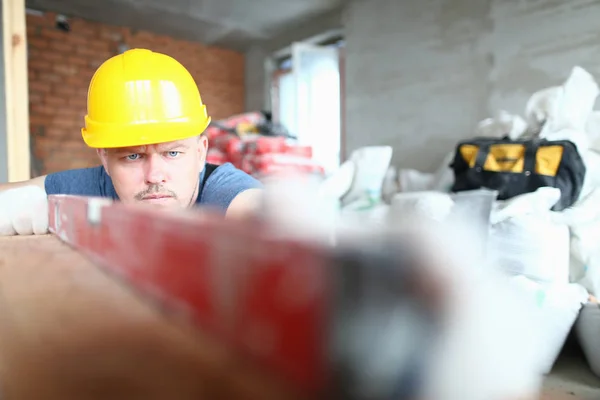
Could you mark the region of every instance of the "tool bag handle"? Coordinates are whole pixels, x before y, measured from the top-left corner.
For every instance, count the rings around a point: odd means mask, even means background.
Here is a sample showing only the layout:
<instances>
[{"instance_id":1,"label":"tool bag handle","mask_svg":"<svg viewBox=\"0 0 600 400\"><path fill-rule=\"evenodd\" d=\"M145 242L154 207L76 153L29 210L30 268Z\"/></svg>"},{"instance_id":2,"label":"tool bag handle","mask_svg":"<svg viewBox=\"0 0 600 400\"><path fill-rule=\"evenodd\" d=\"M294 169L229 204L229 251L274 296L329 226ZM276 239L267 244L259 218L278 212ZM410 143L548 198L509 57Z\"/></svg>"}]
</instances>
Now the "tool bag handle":
<instances>
[{"instance_id":1,"label":"tool bag handle","mask_svg":"<svg viewBox=\"0 0 600 400\"><path fill-rule=\"evenodd\" d=\"M538 139L533 139L525 142L524 167L523 172L527 174L535 172L536 159L536 155L541 141ZM490 147L492 143L488 142L480 145L476 156L475 167L476 171L482 171L490 151Z\"/></svg>"}]
</instances>

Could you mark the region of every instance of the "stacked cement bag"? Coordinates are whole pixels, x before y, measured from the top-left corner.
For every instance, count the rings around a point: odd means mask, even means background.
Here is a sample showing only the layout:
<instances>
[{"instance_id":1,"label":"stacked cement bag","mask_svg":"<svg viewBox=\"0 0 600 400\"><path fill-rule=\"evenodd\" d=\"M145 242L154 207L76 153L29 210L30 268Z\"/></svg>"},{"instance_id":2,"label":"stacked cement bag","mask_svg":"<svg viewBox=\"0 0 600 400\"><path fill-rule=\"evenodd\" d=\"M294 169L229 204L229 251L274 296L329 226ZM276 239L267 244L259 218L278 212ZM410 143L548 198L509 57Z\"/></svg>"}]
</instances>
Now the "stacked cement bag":
<instances>
[{"instance_id":1,"label":"stacked cement bag","mask_svg":"<svg viewBox=\"0 0 600 400\"><path fill-rule=\"evenodd\" d=\"M513 277L513 283L526 294L528 299L535 307L535 318L544 333L539 339L542 346L539 357L541 371L547 374L551 370L576 320L582 306L588 299L588 292L580 285L569 282L570 243L568 225L554 220L550 209L560 197L560 189L545 187L531 193L524 194L502 202L497 202L491 217L488 253L491 260L496 267Z\"/></svg>"},{"instance_id":2,"label":"stacked cement bag","mask_svg":"<svg viewBox=\"0 0 600 400\"><path fill-rule=\"evenodd\" d=\"M473 136L517 139L538 137L550 140L568 140L575 144L586 166L586 175L579 199L573 206L561 212L550 211L561 192L553 188L542 188L505 201L495 201L489 224L488 255L494 266L513 278L513 282L535 306L540 326L544 326L548 333L539 339L545 343L544 354L540 354L540 367L545 373L550 370L583 305L588 301L588 293L600 296L600 185L600 111L592 111L600 89L594 78L585 70L576 66L562 85L543 89L533 94L526 104L524 118L502 111L478 124ZM454 179L453 172L449 166L455 149L448 149L449 153L435 173L426 173L410 169L399 170L396 174L398 192L424 192L433 191L449 193ZM594 372L600 376L600 307L587 304L578 324L578 332Z\"/></svg>"},{"instance_id":3,"label":"stacked cement bag","mask_svg":"<svg viewBox=\"0 0 600 400\"><path fill-rule=\"evenodd\" d=\"M537 339L539 347L536 353L536 365L540 373L549 373L577 317L583 303L587 301L588 293L581 285L569 283L569 229L567 225L553 220L551 208L560 196L560 190L553 188L540 188L536 192L522 195L503 202L496 201L497 192L484 189L451 194L438 191L429 191L398 193L392 199L389 217L395 223L409 223L423 219L434 221L448 221L453 223L454 235L460 236L467 222L472 233L468 253L483 255L489 267L502 272L508 277L516 292L520 293L523 305L531 310L530 317L540 329Z\"/></svg>"},{"instance_id":4,"label":"stacked cement bag","mask_svg":"<svg viewBox=\"0 0 600 400\"><path fill-rule=\"evenodd\" d=\"M596 297L600 296L600 188L596 186L580 201L571 208L555 216L556 219L569 224L571 231L571 258L570 281L579 283L592 295ZM593 372L600 377L600 308L596 300L585 305L580 314L576 327L576 332L589 365Z\"/></svg>"},{"instance_id":5,"label":"stacked cement bag","mask_svg":"<svg viewBox=\"0 0 600 400\"><path fill-rule=\"evenodd\" d=\"M571 258L570 281L581 285L591 294L597 296L600 292L600 211L600 155L598 113L592 111L599 92L598 86L593 77L581 68L576 67L567 81L560 87L549 88L535 96L530 102L530 119L541 116L545 120L540 130L540 136L550 140L567 139L575 143L585 162L587 171L580 199L570 208L554 215L555 221L569 225L571 237L570 248ZM579 317L576 327L577 333L589 364L593 372L600 377L600 308L595 301L585 305Z\"/></svg>"}]
</instances>

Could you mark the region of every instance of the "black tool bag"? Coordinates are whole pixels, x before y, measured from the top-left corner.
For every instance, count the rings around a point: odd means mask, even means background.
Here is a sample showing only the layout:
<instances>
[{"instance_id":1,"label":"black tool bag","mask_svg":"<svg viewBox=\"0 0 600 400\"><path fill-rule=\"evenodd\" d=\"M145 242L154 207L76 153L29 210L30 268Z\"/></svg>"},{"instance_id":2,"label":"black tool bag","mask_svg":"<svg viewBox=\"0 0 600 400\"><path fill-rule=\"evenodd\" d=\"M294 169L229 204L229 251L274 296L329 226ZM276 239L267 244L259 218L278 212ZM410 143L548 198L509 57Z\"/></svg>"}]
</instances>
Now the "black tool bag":
<instances>
[{"instance_id":1,"label":"black tool bag","mask_svg":"<svg viewBox=\"0 0 600 400\"><path fill-rule=\"evenodd\" d=\"M521 194L532 192L541 187L555 187L561 189L561 198L553 208L554 211L560 211L570 206L577 201L581 192L586 171L585 165L575 145L568 140L551 141L540 139L519 140L484 138L476 138L458 143L452 165L455 180L451 191L455 192L485 188L499 191L498 200L505 200Z\"/></svg>"}]
</instances>

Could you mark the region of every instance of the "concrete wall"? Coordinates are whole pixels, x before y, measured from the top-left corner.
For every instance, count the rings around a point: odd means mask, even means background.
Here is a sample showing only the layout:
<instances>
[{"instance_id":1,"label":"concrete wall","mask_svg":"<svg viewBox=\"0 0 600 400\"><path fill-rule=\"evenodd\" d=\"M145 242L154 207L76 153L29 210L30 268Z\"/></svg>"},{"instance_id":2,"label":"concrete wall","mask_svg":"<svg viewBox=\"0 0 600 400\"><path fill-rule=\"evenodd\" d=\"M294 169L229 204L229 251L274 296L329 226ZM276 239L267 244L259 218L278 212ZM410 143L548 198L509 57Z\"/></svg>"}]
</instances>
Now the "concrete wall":
<instances>
[{"instance_id":1,"label":"concrete wall","mask_svg":"<svg viewBox=\"0 0 600 400\"><path fill-rule=\"evenodd\" d=\"M430 170L436 167L457 139L470 135L476 123L500 108L522 114L527 100L532 92L550 85L560 84L567 76L574 65L580 65L600 78L600 35L597 27L600 16L600 3L587 0L556 1L544 0L423 0L416 2L389 0L353 0L346 8L344 18L347 52L346 79L347 150L370 144L389 144L395 146L394 163L399 166Z\"/></svg>"},{"instance_id":2,"label":"concrete wall","mask_svg":"<svg viewBox=\"0 0 600 400\"><path fill-rule=\"evenodd\" d=\"M409 1L387 0L349 0L344 10L335 19L332 15L303 25L301 32L316 34L330 28L343 27L346 41L346 153L363 145L386 144L394 146L394 165L427 170L435 169L457 140L473 134L475 124L500 109L522 114L527 100L535 90L562 83L574 65L580 65L600 78L600 36L598 28L600 17L600 2L587 0L431 0ZM265 97L264 59L271 51L302 38L297 29L279 37L277 44L267 43L252 49L247 54L246 82L246 107L251 110L263 105Z\"/></svg>"},{"instance_id":3,"label":"concrete wall","mask_svg":"<svg viewBox=\"0 0 600 400\"><path fill-rule=\"evenodd\" d=\"M214 119L223 118L243 111L245 99L244 57L242 53L159 35L144 31L137 31L127 28L111 26L76 18L70 20L71 32L64 32L55 28L55 14L46 12L43 16L27 15L30 118L34 163L32 172L34 176L65 169L85 167L99 163L94 151L86 147L81 137L81 129L85 113L88 85L95 70L103 61L118 53L119 44L124 43L133 48L137 47L148 48L171 55L183 64L195 78L209 112Z\"/></svg>"},{"instance_id":4,"label":"concrete wall","mask_svg":"<svg viewBox=\"0 0 600 400\"><path fill-rule=\"evenodd\" d=\"M245 108L252 111L265 109L267 105L267 83L265 69L265 62L270 54L270 48L264 45L256 44L246 51L245 56L245 77L246 87Z\"/></svg>"}]
</instances>

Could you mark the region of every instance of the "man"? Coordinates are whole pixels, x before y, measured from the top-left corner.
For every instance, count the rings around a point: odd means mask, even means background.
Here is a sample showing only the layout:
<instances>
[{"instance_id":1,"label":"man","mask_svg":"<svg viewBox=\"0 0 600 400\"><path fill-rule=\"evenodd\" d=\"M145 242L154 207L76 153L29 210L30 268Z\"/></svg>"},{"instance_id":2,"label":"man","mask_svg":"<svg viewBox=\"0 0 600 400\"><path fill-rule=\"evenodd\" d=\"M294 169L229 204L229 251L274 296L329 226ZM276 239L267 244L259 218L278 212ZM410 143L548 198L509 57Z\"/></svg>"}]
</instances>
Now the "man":
<instances>
[{"instance_id":1,"label":"man","mask_svg":"<svg viewBox=\"0 0 600 400\"><path fill-rule=\"evenodd\" d=\"M102 164L98 167L64 171L35 178L28 181L0 185L0 235L45 233L47 229L44 213L45 195L64 194L107 197L126 203L146 203L164 207L207 206L222 212L228 217L238 217L254 211L261 193L261 183L230 164L216 166L205 163L208 145L207 138L202 134L211 121L192 75L179 62L166 55L143 49L134 49L108 59L98 68L91 81L88 93L88 108L82 135L86 145L96 149Z\"/></svg>"}]
</instances>

